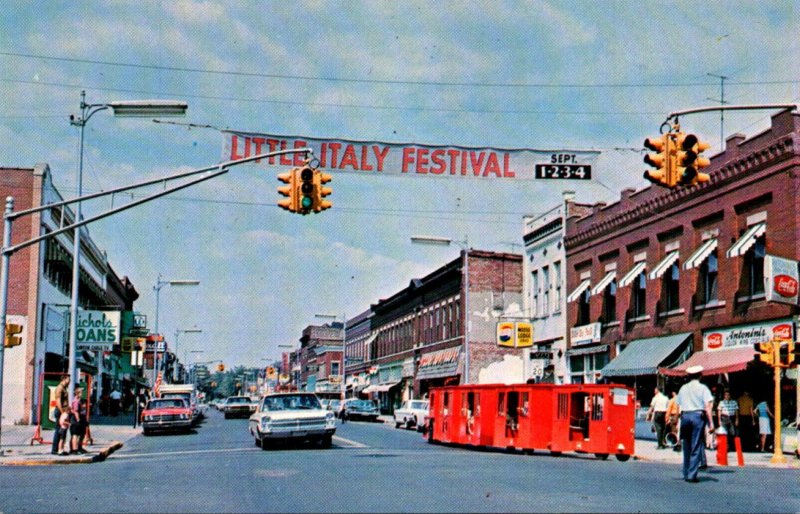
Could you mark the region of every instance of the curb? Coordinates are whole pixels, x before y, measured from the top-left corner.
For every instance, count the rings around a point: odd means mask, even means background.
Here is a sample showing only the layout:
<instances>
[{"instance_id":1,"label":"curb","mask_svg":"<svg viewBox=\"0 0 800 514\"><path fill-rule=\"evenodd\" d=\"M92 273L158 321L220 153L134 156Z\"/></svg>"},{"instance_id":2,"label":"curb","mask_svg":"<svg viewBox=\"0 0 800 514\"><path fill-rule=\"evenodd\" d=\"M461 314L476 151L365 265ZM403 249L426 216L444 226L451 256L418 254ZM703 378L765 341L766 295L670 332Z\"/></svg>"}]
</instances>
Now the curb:
<instances>
[{"instance_id":1,"label":"curb","mask_svg":"<svg viewBox=\"0 0 800 514\"><path fill-rule=\"evenodd\" d=\"M44 459L7 460L0 460L0 466L45 466L60 465L83 464L89 464L104 461L109 455L123 446L123 442L115 441L108 447L98 452L98 454L86 457L73 458L68 460L48 458Z\"/></svg>"}]
</instances>

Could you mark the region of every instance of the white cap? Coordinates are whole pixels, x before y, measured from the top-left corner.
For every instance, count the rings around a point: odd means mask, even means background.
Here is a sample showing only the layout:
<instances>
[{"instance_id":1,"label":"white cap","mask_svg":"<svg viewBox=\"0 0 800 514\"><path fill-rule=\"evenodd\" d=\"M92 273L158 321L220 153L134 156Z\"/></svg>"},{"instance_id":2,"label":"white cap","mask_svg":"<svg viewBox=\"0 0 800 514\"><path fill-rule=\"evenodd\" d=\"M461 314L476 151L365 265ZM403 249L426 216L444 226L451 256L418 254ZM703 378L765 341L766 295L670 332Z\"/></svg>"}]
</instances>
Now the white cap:
<instances>
[{"instance_id":1,"label":"white cap","mask_svg":"<svg viewBox=\"0 0 800 514\"><path fill-rule=\"evenodd\" d=\"M690 375L701 374L704 370L703 366L699 365L695 365L688 368L687 367L686 373Z\"/></svg>"}]
</instances>

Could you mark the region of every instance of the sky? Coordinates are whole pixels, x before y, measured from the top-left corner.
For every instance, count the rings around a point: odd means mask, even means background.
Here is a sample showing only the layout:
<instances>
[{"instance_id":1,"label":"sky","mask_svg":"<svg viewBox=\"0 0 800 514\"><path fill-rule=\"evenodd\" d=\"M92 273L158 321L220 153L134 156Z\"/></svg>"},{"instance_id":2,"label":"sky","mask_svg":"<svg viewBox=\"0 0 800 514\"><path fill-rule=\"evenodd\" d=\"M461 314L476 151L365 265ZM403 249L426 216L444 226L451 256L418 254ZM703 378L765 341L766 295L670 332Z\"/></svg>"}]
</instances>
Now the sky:
<instances>
[{"instance_id":1,"label":"sky","mask_svg":"<svg viewBox=\"0 0 800 514\"><path fill-rule=\"evenodd\" d=\"M33 1L10 2L0 12L0 167L28 167L48 162L57 188L65 198L75 197L80 135L68 117L79 112L81 90L89 103L151 99L184 100L190 105L185 118L130 119L99 111L85 125L83 193L97 192L212 165L222 160L223 129L309 137L483 148L600 151L591 180L518 180L489 182L471 178L423 180L414 176L334 174L331 210L304 217L278 209L277 177L285 168L250 165L234 166L228 174L90 225L89 232L119 275L129 277L140 294L134 308L154 321L157 280L199 279L197 287L164 286L159 293L159 328L171 346L178 330L200 328L201 333L180 333L178 355L183 361L220 360L229 365L261 366L298 342L304 327L331 321L316 314L352 317L459 256L459 246L433 247L410 244L412 235L431 235L466 241L474 249L522 253L523 218L558 206L564 190L576 191L578 203L616 202L622 188L645 188L642 140L656 135L670 112L722 103L735 104L797 103L800 98L800 4L789 1L736 2L656 1L329 1ZM772 110L726 112L722 128L725 137L738 132L750 137L768 128ZM681 116L681 127L720 148L719 112ZM110 209L109 198L83 203L84 217Z\"/></svg>"}]
</instances>

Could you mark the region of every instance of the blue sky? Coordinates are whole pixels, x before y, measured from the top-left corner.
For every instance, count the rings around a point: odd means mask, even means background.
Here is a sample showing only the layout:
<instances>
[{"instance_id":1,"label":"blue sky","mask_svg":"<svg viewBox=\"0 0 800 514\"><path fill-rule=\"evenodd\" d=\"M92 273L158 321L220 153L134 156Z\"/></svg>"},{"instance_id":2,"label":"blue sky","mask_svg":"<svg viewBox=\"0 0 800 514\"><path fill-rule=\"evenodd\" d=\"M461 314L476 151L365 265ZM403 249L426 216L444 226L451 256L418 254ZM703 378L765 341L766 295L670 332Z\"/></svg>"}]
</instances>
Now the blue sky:
<instances>
[{"instance_id":1,"label":"blue sky","mask_svg":"<svg viewBox=\"0 0 800 514\"><path fill-rule=\"evenodd\" d=\"M195 288L165 287L160 293L159 329L172 341L176 329L199 327L204 333L180 335L180 350L203 350L202 358L249 365L280 355L279 344L296 344L303 326L325 322L314 313L356 314L459 255L457 249L410 245L409 236L421 234L468 239L472 248L520 252L523 216L546 211L558 202L564 189L575 190L579 202L617 201L622 187L643 188L642 140L655 134L670 111L720 103L720 75L725 76L725 100L731 104L796 103L800 98L800 26L797 2L610 2L442 2L124 1L18 2L0 11L0 165L30 167L39 162L50 163L56 185L65 197L74 197L79 133L67 120L77 112L82 88L89 103L151 98L182 99L190 104L187 118L170 121L238 130L323 138L504 148L600 150L593 181L488 183L472 179L423 181L413 177L335 175L332 209L313 216L292 215L276 207L279 168L240 166L220 178L89 226L90 232L119 274L129 276L141 294L136 310L154 317L156 277L200 279ZM83 191L93 192L209 165L220 161L222 140L219 130L118 118L100 112L87 123ZM770 111L726 113L724 132L753 135L769 127ZM719 113L684 116L682 125L719 147ZM84 204L84 215L103 212L109 200Z\"/></svg>"}]
</instances>

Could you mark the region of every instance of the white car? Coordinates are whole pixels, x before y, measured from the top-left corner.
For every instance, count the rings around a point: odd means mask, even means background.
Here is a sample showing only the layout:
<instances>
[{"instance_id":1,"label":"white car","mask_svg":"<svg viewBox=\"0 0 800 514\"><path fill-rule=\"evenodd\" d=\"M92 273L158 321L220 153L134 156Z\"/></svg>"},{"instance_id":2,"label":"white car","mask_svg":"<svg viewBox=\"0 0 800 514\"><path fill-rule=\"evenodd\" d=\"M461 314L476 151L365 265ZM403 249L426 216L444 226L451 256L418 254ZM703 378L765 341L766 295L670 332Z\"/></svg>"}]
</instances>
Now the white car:
<instances>
[{"instance_id":1,"label":"white car","mask_svg":"<svg viewBox=\"0 0 800 514\"><path fill-rule=\"evenodd\" d=\"M291 440L319 442L323 448L330 448L336 427L336 418L335 413L322 407L316 395L312 393L293 392L271 394L262 398L255 413L250 416L248 423L249 432L255 439L255 444L265 450L269 449L274 442Z\"/></svg>"},{"instance_id":2,"label":"white car","mask_svg":"<svg viewBox=\"0 0 800 514\"><path fill-rule=\"evenodd\" d=\"M427 417L429 408L429 404L428 400L408 400L403 402L402 406L394 411L394 420L396 429L404 426L409 429L415 428L419 431L425 431L425 421Z\"/></svg>"}]
</instances>

